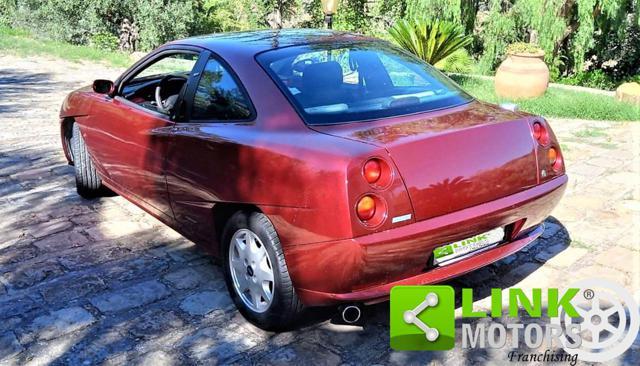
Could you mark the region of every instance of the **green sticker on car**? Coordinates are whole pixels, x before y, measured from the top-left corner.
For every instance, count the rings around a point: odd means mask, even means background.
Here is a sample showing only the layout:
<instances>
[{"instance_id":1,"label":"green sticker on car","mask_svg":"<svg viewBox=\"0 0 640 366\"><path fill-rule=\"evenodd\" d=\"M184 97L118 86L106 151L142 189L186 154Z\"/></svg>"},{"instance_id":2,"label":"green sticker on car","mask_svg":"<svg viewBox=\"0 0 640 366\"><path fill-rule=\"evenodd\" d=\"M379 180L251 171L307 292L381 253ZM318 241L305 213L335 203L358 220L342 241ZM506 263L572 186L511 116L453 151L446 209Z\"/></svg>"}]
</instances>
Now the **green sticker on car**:
<instances>
[{"instance_id":1,"label":"green sticker on car","mask_svg":"<svg viewBox=\"0 0 640 366\"><path fill-rule=\"evenodd\" d=\"M434 264L439 266L447 264L465 255L481 249L496 245L504 239L505 233L504 228L501 227L482 233L466 239L451 243L435 248L433 252L434 258Z\"/></svg>"}]
</instances>

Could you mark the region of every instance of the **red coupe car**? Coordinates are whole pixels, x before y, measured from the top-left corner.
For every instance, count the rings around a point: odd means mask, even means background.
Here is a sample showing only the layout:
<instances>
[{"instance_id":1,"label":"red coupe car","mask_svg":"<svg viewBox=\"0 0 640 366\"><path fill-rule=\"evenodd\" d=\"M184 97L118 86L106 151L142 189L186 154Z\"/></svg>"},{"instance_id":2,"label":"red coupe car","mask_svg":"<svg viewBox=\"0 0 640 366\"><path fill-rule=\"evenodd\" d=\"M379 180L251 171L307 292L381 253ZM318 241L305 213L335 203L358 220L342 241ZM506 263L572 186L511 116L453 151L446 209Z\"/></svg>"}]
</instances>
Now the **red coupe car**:
<instances>
[{"instance_id":1,"label":"red coupe car","mask_svg":"<svg viewBox=\"0 0 640 366\"><path fill-rule=\"evenodd\" d=\"M244 316L263 328L287 327L306 306L374 303L387 299L392 286L437 283L473 270L515 253L543 233L543 221L559 201L567 183L561 151L552 130L543 118L477 101L433 67L387 42L354 34L316 30L285 30L235 33L190 38L165 44L136 63L114 82L100 80L67 96L60 114L63 148L69 163L75 166L77 190L84 197L96 196L106 187L120 194L222 260L230 295Z\"/></svg>"}]
</instances>

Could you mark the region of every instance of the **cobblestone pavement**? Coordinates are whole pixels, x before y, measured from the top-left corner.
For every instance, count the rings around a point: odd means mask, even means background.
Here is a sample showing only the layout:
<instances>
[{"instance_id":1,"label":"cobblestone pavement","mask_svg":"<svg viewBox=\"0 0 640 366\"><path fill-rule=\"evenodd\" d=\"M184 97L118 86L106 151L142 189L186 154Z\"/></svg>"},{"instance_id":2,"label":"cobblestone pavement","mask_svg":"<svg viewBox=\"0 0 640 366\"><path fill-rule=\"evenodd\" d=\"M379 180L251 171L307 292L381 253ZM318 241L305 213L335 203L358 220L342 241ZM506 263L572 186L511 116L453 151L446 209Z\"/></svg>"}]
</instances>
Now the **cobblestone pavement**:
<instances>
[{"instance_id":1,"label":"cobblestone pavement","mask_svg":"<svg viewBox=\"0 0 640 366\"><path fill-rule=\"evenodd\" d=\"M76 195L72 168L66 165L60 149L57 115L64 94L99 77L115 78L119 70L41 58L25 59L0 55L0 364L163 364L272 363L372 364L483 363L490 359L505 364L508 349L440 352L393 352L388 345L388 302L367 308L361 326L345 326L332 319L334 309L313 310L298 330L279 334L264 332L248 324L234 308L226 292L219 267L186 240L117 195L87 202ZM563 286L581 278L600 276L612 279L632 290L637 302L640 294L640 124L555 120L551 122L562 143L571 181L564 200L549 219L544 236L517 254L449 283L457 287L474 287L478 307L486 306L489 288ZM630 350L616 360L620 363L639 365L640 343L638 337Z\"/></svg>"}]
</instances>

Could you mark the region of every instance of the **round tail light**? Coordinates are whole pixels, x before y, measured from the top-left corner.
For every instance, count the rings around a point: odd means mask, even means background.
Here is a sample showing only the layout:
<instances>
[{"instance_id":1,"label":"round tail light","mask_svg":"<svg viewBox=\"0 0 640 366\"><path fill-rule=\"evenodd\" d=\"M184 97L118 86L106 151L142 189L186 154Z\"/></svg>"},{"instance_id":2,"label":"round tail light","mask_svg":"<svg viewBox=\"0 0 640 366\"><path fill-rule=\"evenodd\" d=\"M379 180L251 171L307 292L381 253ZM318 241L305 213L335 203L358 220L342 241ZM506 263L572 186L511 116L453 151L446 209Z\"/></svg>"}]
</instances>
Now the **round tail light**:
<instances>
[{"instance_id":1,"label":"round tail light","mask_svg":"<svg viewBox=\"0 0 640 366\"><path fill-rule=\"evenodd\" d=\"M384 160L380 158L369 158L364 164L362 168L362 174L366 182L374 188L377 189L386 189L393 183L393 172L389 164Z\"/></svg>"},{"instance_id":2,"label":"round tail light","mask_svg":"<svg viewBox=\"0 0 640 366\"><path fill-rule=\"evenodd\" d=\"M550 165L554 165L556 163L558 156L557 150L554 148L550 148L547 153L548 160Z\"/></svg>"},{"instance_id":3,"label":"round tail light","mask_svg":"<svg viewBox=\"0 0 640 366\"><path fill-rule=\"evenodd\" d=\"M548 161L554 171L557 172L561 170L563 164L563 160L561 155L558 149L553 147L552 147L548 149L547 155Z\"/></svg>"},{"instance_id":4,"label":"round tail light","mask_svg":"<svg viewBox=\"0 0 640 366\"><path fill-rule=\"evenodd\" d=\"M362 221L366 221L371 219L375 215L376 209L376 205L375 201L373 197L367 195L362 197L357 203L356 210L358 218Z\"/></svg>"},{"instance_id":5,"label":"round tail light","mask_svg":"<svg viewBox=\"0 0 640 366\"><path fill-rule=\"evenodd\" d=\"M547 130L545 126L540 122L534 122L532 126L532 132L533 136L538 143L542 145L547 145L549 142L549 135Z\"/></svg>"},{"instance_id":6,"label":"round tail light","mask_svg":"<svg viewBox=\"0 0 640 366\"><path fill-rule=\"evenodd\" d=\"M379 160L375 159L369 159L364 165L363 170L363 174L366 180L369 184L373 184L379 181L382 174L382 168Z\"/></svg>"},{"instance_id":7,"label":"round tail light","mask_svg":"<svg viewBox=\"0 0 640 366\"><path fill-rule=\"evenodd\" d=\"M534 138L539 141L542 135L542 127L540 123L537 122L533 124L533 132Z\"/></svg>"}]
</instances>

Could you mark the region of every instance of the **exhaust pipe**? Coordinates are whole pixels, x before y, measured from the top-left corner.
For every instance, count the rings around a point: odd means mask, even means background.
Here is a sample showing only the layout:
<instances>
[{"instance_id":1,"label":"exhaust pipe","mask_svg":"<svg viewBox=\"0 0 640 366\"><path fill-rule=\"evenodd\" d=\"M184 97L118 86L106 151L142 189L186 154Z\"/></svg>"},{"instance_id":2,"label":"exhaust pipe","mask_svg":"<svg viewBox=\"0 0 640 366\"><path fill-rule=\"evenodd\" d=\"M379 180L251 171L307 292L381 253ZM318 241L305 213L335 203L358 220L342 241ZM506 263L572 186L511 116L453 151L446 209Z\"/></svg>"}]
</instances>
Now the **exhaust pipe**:
<instances>
[{"instance_id":1,"label":"exhaust pipe","mask_svg":"<svg viewBox=\"0 0 640 366\"><path fill-rule=\"evenodd\" d=\"M343 306L339 309L341 317L344 322L348 324L353 324L359 321L362 314L362 310L360 305L354 304Z\"/></svg>"}]
</instances>

